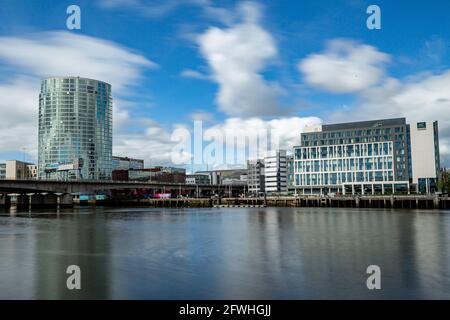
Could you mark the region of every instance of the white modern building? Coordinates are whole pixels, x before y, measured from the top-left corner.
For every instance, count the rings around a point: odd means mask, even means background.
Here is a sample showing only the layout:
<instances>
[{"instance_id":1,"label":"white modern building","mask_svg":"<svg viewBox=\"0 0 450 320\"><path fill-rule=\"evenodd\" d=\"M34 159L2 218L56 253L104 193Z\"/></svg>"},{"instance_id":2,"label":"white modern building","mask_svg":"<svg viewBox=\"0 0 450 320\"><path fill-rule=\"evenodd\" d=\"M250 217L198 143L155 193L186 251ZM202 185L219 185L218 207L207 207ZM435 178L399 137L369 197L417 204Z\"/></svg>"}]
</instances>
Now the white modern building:
<instances>
[{"instance_id":1,"label":"white modern building","mask_svg":"<svg viewBox=\"0 0 450 320\"><path fill-rule=\"evenodd\" d=\"M315 126L304 131L301 135L301 146L294 148L294 185L296 193L305 194L326 194L331 193L354 194L379 194L408 193L415 191L422 193L431 193L436 191L439 168L439 154L438 129L437 122L421 122L413 124L407 124L404 118L378 120ZM411 189L411 184L416 187Z\"/></svg>"},{"instance_id":2,"label":"white modern building","mask_svg":"<svg viewBox=\"0 0 450 320\"><path fill-rule=\"evenodd\" d=\"M288 191L287 184L287 156L285 150L273 150L268 153L264 160L265 189L265 193L285 193Z\"/></svg>"},{"instance_id":3,"label":"white modern building","mask_svg":"<svg viewBox=\"0 0 450 320\"><path fill-rule=\"evenodd\" d=\"M412 182L416 187L416 192L421 192L430 193L436 186L440 168L439 140L438 129L438 121L433 122L430 121L426 122L420 122L410 125L411 152L412 174Z\"/></svg>"}]
</instances>

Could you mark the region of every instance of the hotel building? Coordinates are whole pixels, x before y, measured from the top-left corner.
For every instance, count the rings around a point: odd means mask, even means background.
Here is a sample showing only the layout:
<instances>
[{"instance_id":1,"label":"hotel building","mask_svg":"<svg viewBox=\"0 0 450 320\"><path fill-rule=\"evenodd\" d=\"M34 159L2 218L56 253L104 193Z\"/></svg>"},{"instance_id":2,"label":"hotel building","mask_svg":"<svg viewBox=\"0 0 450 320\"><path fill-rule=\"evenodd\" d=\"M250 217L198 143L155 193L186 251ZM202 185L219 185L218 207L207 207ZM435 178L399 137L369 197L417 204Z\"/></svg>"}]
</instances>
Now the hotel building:
<instances>
[{"instance_id":1,"label":"hotel building","mask_svg":"<svg viewBox=\"0 0 450 320\"><path fill-rule=\"evenodd\" d=\"M296 192L302 194L326 194L331 193L354 194L379 194L402 193L410 192L410 184L415 183L416 191L423 192L422 184L429 193L435 188L437 176L439 171L439 151L438 146L437 123L426 123L425 129L417 129L424 126L422 122L411 125L407 124L405 118L390 119L315 126L307 128L301 135L301 147L294 147L294 181ZM427 157L426 161L422 161L421 157Z\"/></svg>"}]
</instances>

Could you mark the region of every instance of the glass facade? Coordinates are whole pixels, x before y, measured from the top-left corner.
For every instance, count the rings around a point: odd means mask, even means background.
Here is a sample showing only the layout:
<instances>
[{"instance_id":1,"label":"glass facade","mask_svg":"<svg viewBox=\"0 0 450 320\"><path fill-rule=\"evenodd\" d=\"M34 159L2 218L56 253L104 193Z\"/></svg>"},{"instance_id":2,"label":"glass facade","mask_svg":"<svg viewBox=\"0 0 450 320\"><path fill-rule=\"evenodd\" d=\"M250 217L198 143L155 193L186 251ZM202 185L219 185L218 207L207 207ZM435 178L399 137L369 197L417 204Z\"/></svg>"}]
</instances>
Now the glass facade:
<instances>
[{"instance_id":1,"label":"glass facade","mask_svg":"<svg viewBox=\"0 0 450 320\"><path fill-rule=\"evenodd\" d=\"M353 144L368 143L393 142L393 158L395 170L395 180L400 181L409 181L411 177L410 160L410 150L408 141L409 129L405 118L391 119L340 124L322 126L322 132L304 133L301 136L301 147Z\"/></svg>"},{"instance_id":2,"label":"glass facade","mask_svg":"<svg viewBox=\"0 0 450 320\"><path fill-rule=\"evenodd\" d=\"M348 123L325 125L316 128L312 128L301 134L301 146L294 148L294 186L306 193L329 193L337 192L357 194L369 194L397 192L401 189L408 190L411 179L411 155L410 128L404 117L395 119L389 119Z\"/></svg>"},{"instance_id":3,"label":"glass facade","mask_svg":"<svg viewBox=\"0 0 450 320\"><path fill-rule=\"evenodd\" d=\"M295 149L295 184L305 186L327 186L331 185L336 186L348 183L377 182L392 181L394 176L393 155L393 142L384 142L382 143L352 144L348 145L338 145L315 147L303 147Z\"/></svg>"},{"instance_id":4,"label":"glass facade","mask_svg":"<svg viewBox=\"0 0 450 320\"><path fill-rule=\"evenodd\" d=\"M38 174L40 179L73 180L77 179L96 180L110 180L112 171L112 98L110 85L100 81L76 77L57 77L47 79L42 82L39 100L39 133Z\"/></svg>"}]
</instances>

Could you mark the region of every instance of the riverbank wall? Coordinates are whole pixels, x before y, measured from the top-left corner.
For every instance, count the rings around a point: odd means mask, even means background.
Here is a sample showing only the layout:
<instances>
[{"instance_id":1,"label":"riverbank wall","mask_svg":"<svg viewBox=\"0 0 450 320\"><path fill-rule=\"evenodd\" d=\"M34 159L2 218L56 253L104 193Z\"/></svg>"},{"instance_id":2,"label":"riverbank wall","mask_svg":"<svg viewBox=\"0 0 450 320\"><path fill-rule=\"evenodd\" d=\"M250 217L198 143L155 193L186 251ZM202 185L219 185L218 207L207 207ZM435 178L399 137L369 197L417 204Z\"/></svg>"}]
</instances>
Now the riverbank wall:
<instances>
[{"instance_id":1,"label":"riverbank wall","mask_svg":"<svg viewBox=\"0 0 450 320\"><path fill-rule=\"evenodd\" d=\"M123 200L108 200L103 203L106 206L135 206L158 207L169 207L173 208L182 207L190 207L199 208L212 207L308 207L363 208L392 208L415 209L450 209L450 198L446 197L424 196L372 196L350 197L321 197L301 196L299 197L277 197L255 198L243 198L187 199L145 199Z\"/></svg>"}]
</instances>

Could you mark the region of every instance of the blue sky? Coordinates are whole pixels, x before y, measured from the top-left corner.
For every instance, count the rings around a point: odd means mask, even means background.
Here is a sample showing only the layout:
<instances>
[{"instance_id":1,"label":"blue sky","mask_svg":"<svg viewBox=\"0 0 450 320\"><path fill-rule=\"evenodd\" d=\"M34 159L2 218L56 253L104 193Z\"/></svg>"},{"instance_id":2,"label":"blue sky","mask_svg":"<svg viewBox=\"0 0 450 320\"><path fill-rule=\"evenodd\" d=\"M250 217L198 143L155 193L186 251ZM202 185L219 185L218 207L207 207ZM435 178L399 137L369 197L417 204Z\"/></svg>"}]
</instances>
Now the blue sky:
<instances>
[{"instance_id":1,"label":"blue sky","mask_svg":"<svg viewBox=\"0 0 450 320\"><path fill-rule=\"evenodd\" d=\"M114 151L118 154L145 158L148 164L170 163L171 134L176 127L192 128L193 119L203 119L205 127L226 130L241 128L249 130L266 126L280 131L284 148L295 144L304 125L319 122L331 122L375 118L405 116L410 120L440 120L441 149L445 163L450 150L450 93L449 55L450 51L450 2L443 0L417 1L364 1L352 0L280 1L220 1L198 0L174 1L118 0L60 1L0 0L0 93L10 97L0 102L0 112L4 115L0 121L0 159L17 158L36 159L36 118L38 103L37 97L40 79L54 75L74 75L94 77L112 83L115 102L115 128ZM81 30L69 31L66 27L66 8L73 3L81 7ZM367 7L375 3L381 8L382 30L370 30L366 27Z\"/></svg>"}]
</instances>

